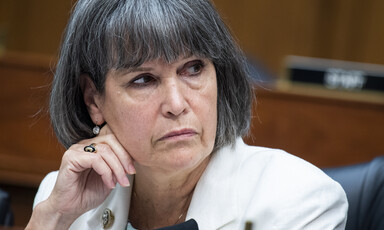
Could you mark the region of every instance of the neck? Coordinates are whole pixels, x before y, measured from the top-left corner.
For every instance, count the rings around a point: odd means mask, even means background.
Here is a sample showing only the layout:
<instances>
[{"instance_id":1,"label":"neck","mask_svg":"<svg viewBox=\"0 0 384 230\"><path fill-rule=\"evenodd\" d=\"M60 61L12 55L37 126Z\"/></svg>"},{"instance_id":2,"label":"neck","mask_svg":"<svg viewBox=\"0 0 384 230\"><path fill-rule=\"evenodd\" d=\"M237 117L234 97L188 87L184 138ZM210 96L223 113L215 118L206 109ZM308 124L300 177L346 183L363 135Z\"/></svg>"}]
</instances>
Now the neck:
<instances>
[{"instance_id":1,"label":"neck","mask_svg":"<svg viewBox=\"0 0 384 230\"><path fill-rule=\"evenodd\" d=\"M141 166L136 167L137 173L135 177L129 215L129 220L134 227L140 229L153 229L173 225L184 221L193 195L194 189L197 183L209 162L209 156L195 168L193 169L165 174L157 172L153 172L149 169Z\"/></svg>"}]
</instances>

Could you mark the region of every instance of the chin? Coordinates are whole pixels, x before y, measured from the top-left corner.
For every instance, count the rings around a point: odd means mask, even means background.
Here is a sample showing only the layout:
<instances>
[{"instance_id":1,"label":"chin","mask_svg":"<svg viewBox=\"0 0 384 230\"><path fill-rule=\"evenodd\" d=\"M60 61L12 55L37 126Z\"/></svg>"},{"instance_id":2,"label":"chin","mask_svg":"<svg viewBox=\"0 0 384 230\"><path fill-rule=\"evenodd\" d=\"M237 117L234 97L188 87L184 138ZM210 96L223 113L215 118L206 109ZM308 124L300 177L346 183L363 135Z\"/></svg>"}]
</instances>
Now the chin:
<instances>
[{"instance_id":1,"label":"chin","mask_svg":"<svg viewBox=\"0 0 384 230\"><path fill-rule=\"evenodd\" d=\"M181 149L176 152L171 152L173 153L169 154L170 158L168 158L169 162L168 162L170 167L174 170L192 169L195 168L207 158L212 150L209 150L205 148L192 149L186 148L188 149Z\"/></svg>"}]
</instances>

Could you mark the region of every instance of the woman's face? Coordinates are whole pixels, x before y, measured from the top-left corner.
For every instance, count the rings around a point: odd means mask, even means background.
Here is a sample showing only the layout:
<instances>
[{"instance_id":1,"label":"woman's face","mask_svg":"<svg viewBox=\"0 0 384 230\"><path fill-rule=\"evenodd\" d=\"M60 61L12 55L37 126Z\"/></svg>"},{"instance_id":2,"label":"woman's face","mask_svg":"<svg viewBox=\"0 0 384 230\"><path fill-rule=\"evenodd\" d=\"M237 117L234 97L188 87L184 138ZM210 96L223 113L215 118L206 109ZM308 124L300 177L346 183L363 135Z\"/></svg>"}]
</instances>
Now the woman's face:
<instances>
[{"instance_id":1,"label":"woman's face","mask_svg":"<svg viewBox=\"0 0 384 230\"><path fill-rule=\"evenodd\" d=\"M121 70L111 70L107 75L105 86L105 93L96 100L104 119L108 124L120 142L136 162L137 168L142 166L162 170L179 170L197 167L212 152L216 135L217 119L217 85L215 68L211 60L193 57L182 58L170 64L160 60L147 62L137 68Z\"/></svg>"}]
</instances>

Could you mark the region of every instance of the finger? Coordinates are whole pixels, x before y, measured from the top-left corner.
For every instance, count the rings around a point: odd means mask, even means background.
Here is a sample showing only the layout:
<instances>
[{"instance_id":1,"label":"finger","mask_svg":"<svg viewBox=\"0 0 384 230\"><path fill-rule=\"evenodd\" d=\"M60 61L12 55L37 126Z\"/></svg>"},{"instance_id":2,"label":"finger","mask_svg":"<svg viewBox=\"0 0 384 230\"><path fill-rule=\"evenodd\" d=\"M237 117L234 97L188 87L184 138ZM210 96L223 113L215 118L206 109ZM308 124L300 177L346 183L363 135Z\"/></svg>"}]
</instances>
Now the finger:
<instances>
[{"instance_id":1,"label":"finger","mask_svg":"<svg viewBox=\"0 0 384 230\"><path fill-rule=\"evenodd\" d=\"M130 184L123 166L121 162L118 158L114 151L110 148L110 145L106 144L99 144L97 145L98 149L98 153L103 159L107 164L112 171L113 175L115 176L120 185L121 185L125 187L129 186Z\"/></svg>"},{"instance_id":2,"label":"finger","mask_svg":"<svg viewBox=\"0 0 384 230\"><path fill-rule=\"evenodd\" d=\"M106 136L105 137L105 142L110 146L112 150L116 155L120 162L123 166L126 173L130 174L134 174L137 172L136 171L133 164L133 160L131 156L130 155L120 143L117 139L115 135L111 134Z\"/></svg>"},{"instance_id":3,"label":"finger","mask_svg":"<svg viewBox=\"0 0 384 230\"><path fill-rule=\"evenodd\" d=\"M91 167L98 175L100 175L103 182L107 187L111 189L115 188L116 184L116 182L113 177L113 173L111 169L107 163L104 160L100 154L93 154L93 156L91 156L92 160Z\"/></svg>"},{"instance_id":4,"label":"finger","mask_svg":"<svg viewBox=\"0 0 384 230\"><path fill-rule=\"evenodd\" d=\"M82 145L77 144L73 146L64 154L62 164L60 168L60 172L77 173L83 173L85 170L92 169L99 175L100 175L103 182L108 188L114 188L115 186L112 175L113 175L112 171L104 160L100 155L93 153L87 153L82 150Z\"/></svg>"},{"instance_id":5,"label":"finger","mask_svg":"<svg viewBox=\"0 0 384 230\"><path fill-rule=\"evenodd\" d=\"M100 133L99 137L103 137L105 143L109 144L113 151L117 156L124 168L127 174L135 174L136 172L133 162L133 158L130 155L120 143L117 139L113 132L110 128L108 124L104 125L100 132Z\"/></svg>"}]
</instances>

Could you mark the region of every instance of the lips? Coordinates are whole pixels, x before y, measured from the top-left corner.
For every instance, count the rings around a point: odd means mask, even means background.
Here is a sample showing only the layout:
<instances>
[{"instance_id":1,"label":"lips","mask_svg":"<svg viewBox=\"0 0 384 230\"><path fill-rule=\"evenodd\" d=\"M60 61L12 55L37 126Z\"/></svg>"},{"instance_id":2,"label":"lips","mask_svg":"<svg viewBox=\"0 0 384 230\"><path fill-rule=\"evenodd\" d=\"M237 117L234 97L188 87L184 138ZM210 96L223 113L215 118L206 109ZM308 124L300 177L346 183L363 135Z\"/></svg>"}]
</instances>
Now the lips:
<instances>
[{"instance_id":1,"label":"lips","mask_svg":"<svg viewBox=\"0 0 384 230\"><path fill-rule=\"evenodd\" d=\"M196 135L198 133L195 130L191 129L181 129L183 130L172 131L166 134L159 139L160 141L170 139L177 139L188 138L188 137Z\"/></svg>"}]
</instances>

